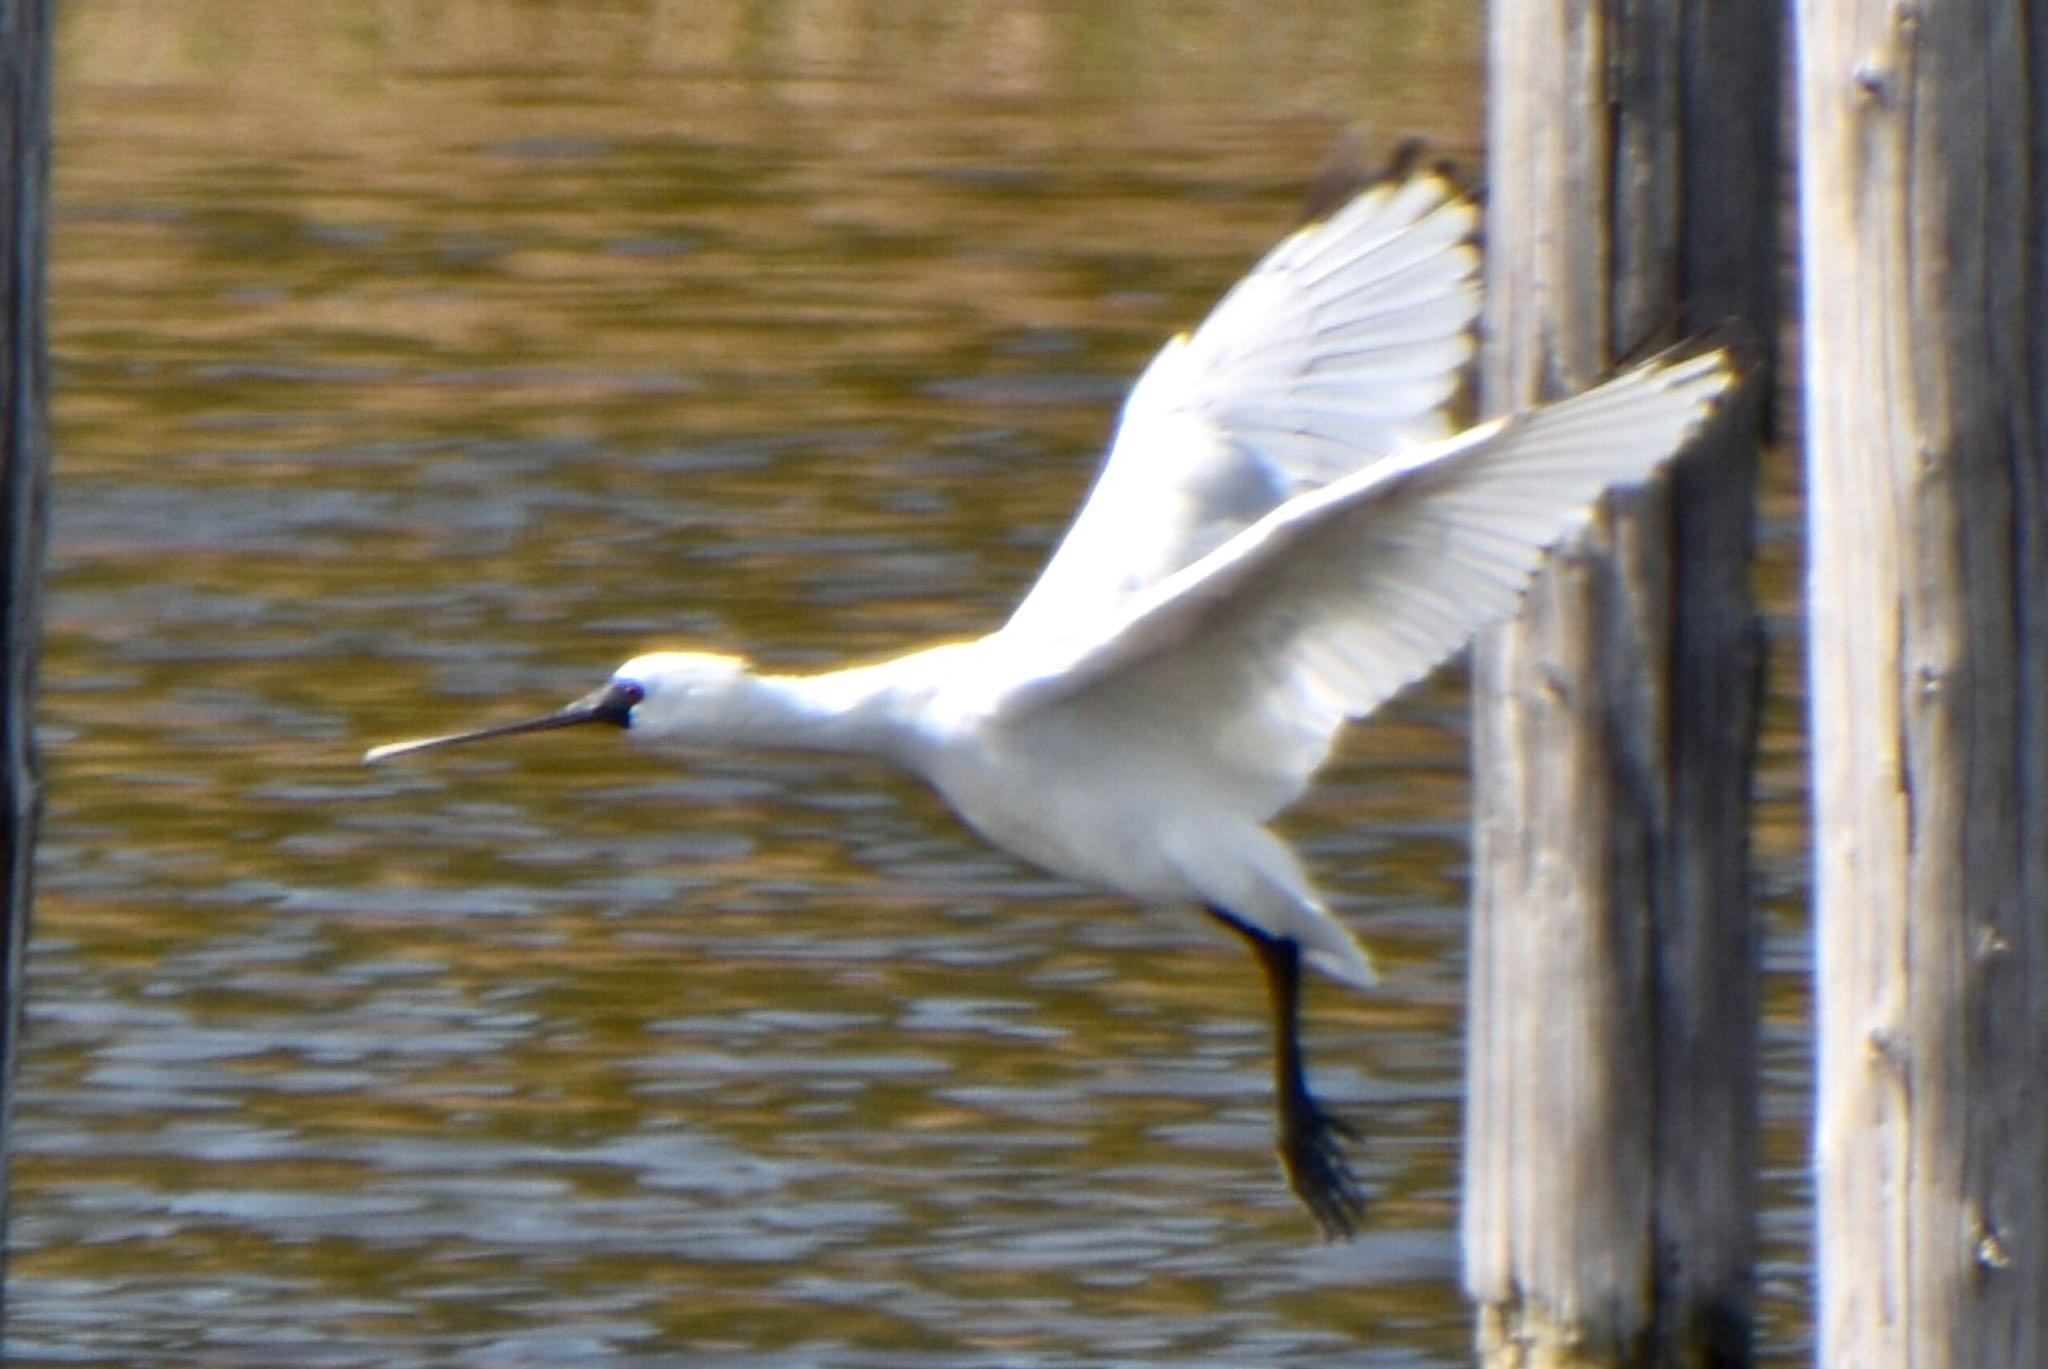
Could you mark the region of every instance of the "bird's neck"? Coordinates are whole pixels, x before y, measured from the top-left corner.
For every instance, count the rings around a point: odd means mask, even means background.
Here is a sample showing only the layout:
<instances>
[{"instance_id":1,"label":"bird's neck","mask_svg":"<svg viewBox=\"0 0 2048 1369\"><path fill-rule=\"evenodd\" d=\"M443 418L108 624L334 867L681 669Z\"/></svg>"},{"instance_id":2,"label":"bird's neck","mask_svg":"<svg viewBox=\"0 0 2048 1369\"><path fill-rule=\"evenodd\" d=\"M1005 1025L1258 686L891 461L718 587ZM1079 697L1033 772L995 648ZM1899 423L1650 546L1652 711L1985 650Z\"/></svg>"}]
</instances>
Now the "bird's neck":
<instances>
[{"instance_id":1,"label":"bird's neck","mask_svg":"<svg viewBox=\"0 0 2048 1369\"><path fill-rule=\"evenodd\" d=\"M676 729L676 739L686 742L701 740L723 747L768 750L802 750L897 756L901 729L890 680L878 669L850 669L815 675L746 675L724 694L702 726Z\"/></svg>"}]
</instances>

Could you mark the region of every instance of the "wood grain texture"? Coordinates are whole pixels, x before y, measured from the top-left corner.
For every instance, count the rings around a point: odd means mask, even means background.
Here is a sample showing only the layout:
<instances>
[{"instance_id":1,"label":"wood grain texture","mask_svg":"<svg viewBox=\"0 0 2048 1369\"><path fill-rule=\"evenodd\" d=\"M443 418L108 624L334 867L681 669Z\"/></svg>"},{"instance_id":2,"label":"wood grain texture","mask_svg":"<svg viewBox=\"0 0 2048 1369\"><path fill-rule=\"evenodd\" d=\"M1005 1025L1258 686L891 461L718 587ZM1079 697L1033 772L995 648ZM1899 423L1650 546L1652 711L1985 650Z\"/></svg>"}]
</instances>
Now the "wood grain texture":
<instances>
[{"instance_id":1,"label":"wood grain texture","mask_svg":"<svg viewBox=\"0 0 2048 1369\"><path fill-rule=\"evenodd\" d=\"M1756 940L1747 879L1749 776L1756 732L1760 647L1749 583L1758 389L1661 488L1625 498L1537 581L1519 621L1483 639L1475 659L1475 904L1464 1228L1467 1285L1480 1306L1480 1347L1489 1365L1744 1364L1750 1359L1756 1139ZM1618 360L1734 318L1765 339L1774 327L1777 20L1768 4L1685 6L1648 0L1606 5L1495 0L1491 34L1492 156L1483 406L1498 412L1589 384Z\"/></svg>"},{"instance_id":2,"label":"wood grain texture","mask_svg":"<svg viewBox=\"0 0 2048 1369\"><path fill-rule=\"evenodd\" d=\"M1982 1366L2048 1363L2048 1085L2048 493L2048 337L2043 205L2048 159L2038 81L2048 49L2048 10L2016 0L1971 0L1926 7L1810 0L1798 9L1808 432L1811 656L1820 1089L1816 1125L1822 1363Z\"/></svg>"}]
</instances>

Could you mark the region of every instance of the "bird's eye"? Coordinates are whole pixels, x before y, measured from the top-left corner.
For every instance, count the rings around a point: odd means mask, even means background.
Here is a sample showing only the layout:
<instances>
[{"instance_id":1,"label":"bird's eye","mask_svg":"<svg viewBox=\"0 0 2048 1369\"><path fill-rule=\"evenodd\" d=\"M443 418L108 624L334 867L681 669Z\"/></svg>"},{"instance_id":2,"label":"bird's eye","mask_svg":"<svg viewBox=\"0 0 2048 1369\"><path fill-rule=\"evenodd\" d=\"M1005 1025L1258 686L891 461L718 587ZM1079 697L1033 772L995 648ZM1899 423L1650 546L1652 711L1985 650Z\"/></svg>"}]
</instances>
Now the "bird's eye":
<instances>
[{"instance_id":1,"label":"bird's eye","mask_svg":"<svg viewBox=\"0 0 2048 1369\"><path fill-rule=\"evenodd\" d=\"M630 708L640 703L645 698L645 689L637 683L629 681L620 681L615 684L613 694L619 707Z\"/></svg>"}]
</instances>

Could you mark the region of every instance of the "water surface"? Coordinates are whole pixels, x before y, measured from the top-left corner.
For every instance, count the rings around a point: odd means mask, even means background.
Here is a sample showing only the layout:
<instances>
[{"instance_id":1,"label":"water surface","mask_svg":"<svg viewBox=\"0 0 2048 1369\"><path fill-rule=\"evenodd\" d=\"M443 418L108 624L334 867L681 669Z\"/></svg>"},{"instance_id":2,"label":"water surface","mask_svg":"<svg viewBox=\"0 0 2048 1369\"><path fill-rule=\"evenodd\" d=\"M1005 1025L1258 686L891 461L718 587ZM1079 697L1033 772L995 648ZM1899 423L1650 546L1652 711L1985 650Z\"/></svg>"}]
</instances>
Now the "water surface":
<instances>
[{"instance_id":1,"label":"water surface","mask_svg":"<svg viewBox=\"0 0 2048 1369\"><path fill-rule=\"evenodd\" d=\"M1435 681L1367 730L1286 828L1389 971L1382 992L1311 988L1309 1058L1321 1091L1369 1133L1358 1162L1377 1199L1355 1246L1320 1246L1272 1162L1263 987L1238 948L1046 879L977 844L912 784L852 761L755 757L665 768L603 736L573 733L370 772L355 763L366 744L551 708L648 645L714 643L786 667L889 652L1000 622L1081 495L1128 379L1282 231L1338 130L1419 136L1476 161L1479 22L1466 4L1207 4L325 3L75 0L61 11L53 283L58 459L45 715L51 789L17 1130L8 1358L44 1364L1458 1365L1469 1358L1453 1236L1462 1040L1466 729L1457 679ZM1795 1350L1801 1331L1798 980L1774 978L1770 1325ZM1799 892L1784 736L1767 772L1767 894Z\"/></svg>"}]
</instances>

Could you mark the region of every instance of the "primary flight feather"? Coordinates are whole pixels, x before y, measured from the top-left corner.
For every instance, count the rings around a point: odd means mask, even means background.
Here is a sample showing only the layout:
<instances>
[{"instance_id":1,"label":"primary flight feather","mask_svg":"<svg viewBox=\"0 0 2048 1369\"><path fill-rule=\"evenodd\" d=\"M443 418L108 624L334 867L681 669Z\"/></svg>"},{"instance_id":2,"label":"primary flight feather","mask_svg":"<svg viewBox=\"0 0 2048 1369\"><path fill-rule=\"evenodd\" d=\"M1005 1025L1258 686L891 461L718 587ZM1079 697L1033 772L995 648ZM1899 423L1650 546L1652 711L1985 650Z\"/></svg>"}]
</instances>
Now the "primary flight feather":
<instances>
[{"instance_id":1,"label":"primary flight feather","mask_svg":"<svg viewBox=\"0 0 2048 1369\"><path fill-rule=\"evenodd\" d=\"M1376 977L1364 946L1325 907L1291 849L1265 824L1303 793L1347 720L1361 718L1511 613L1547 550L1584 527L1604 489L1644 482L1679 451L1737 379L1725 351L1649 362L1560 402L1454 433L1447 411L1470 355L1479 299L1475 209L1440 175L1379 184L1270 251L1194 332L1171 340L1133 386L1103 468L1068 534L1007 623L979 640L940 645L875 665L809 675L762 675L734 656L662 650L629 660L595 693L543 718L372 749L366 760L531 731L607 722L652 745L832 750L875 755L918 774L989 841L1055 873L1151 903L1199 909L1242 937L1260 960L1274 1008L1279 1152L1291 1185L1329 1237L1350 1236L1365 1202L1343 1152L1354 1132L1314 1100L1301 1061L1298 1014L1302 961L1361 987Z\"/></svg>"}]
</instances>

